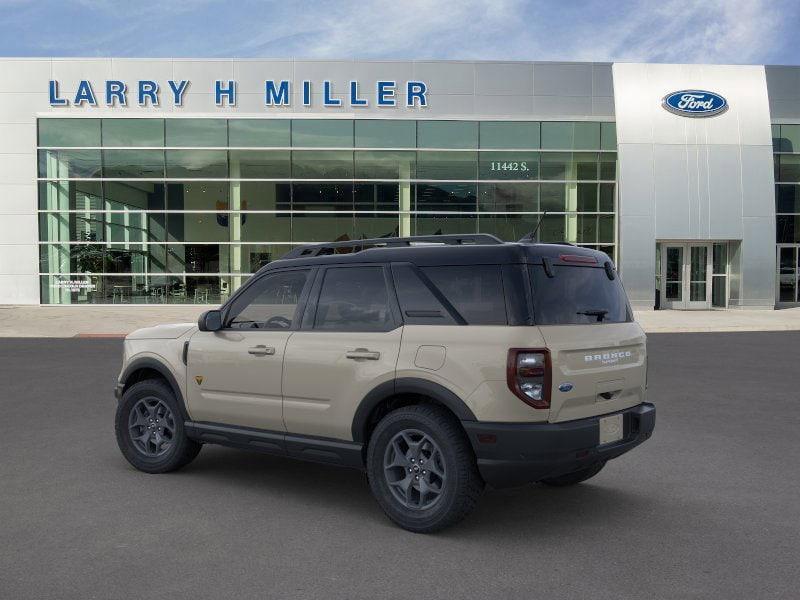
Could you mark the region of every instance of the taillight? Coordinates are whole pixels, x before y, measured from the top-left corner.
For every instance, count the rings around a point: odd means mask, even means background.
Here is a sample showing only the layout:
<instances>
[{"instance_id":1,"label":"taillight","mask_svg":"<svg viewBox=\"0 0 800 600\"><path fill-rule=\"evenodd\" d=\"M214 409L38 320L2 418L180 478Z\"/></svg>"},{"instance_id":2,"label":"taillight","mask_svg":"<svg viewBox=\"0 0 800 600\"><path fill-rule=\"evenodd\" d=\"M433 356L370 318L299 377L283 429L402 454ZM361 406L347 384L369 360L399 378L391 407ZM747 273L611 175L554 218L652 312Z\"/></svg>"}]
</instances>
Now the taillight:
<instances>
[{"instance_id":1,"label":"taillight","mask_svg":"<svg viewBox=\"0 0 800 600\"><path fill-rule=\"evenodd\" d=\"M507 381L509 389L524 402L537 409L546 409L550 407L551 369L549 350L544 349L510 349L508 354L507 367Z\"/></svg>"}]
</instances>

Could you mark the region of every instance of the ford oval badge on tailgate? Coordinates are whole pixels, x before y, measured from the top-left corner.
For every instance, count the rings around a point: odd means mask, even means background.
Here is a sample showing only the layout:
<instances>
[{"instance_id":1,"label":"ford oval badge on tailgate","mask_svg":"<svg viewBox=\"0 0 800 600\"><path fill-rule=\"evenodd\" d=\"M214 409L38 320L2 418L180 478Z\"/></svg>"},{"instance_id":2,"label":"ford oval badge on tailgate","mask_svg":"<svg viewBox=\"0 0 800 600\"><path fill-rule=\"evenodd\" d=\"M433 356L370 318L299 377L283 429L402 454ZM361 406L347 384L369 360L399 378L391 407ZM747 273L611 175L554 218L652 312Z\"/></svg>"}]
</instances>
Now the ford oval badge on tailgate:
<instances>
[{"instance_id":1,"label":"ford oval badge on tailgate","mask_svg":"<svg viewBox=\"0 0 800 600\"><path fill-rule=\"evenodd\" d=\"M566 382L568 383L563 383L559 385L558 389L562 392L568 392L572 390L573 388L573 384Z\"/></svg>"}]
</instances>

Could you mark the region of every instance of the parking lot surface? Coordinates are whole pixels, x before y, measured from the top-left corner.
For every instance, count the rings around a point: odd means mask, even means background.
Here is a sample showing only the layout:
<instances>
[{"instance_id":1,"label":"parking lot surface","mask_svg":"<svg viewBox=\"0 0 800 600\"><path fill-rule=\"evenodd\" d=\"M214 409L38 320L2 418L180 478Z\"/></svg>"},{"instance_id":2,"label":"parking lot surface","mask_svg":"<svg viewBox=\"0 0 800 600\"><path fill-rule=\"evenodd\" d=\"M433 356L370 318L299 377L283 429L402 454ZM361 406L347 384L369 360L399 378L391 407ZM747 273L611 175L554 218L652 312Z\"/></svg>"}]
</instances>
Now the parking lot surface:
<instances>
[{"instance_id":1,"label":"parking lot surface","mask_svg":"<svg viewBox=\"0 0 800 600\"><path fill-rule=\"evenodd\" d=\"M724 598L797 598L800 548L800 332L770 333L655 334L650 336L649 399L659 407L653 439L610 464L592 481L565 490L536 486L486 492L476 511L462 524L436 535L415 535L396 528L382 515L360 472L208 446L188 468L169 475L148 475L133 470L120 455L114 439L112 389L121 361L120 339L0 339L0 598L493 598Z\"/></svg>"}]
</instances>

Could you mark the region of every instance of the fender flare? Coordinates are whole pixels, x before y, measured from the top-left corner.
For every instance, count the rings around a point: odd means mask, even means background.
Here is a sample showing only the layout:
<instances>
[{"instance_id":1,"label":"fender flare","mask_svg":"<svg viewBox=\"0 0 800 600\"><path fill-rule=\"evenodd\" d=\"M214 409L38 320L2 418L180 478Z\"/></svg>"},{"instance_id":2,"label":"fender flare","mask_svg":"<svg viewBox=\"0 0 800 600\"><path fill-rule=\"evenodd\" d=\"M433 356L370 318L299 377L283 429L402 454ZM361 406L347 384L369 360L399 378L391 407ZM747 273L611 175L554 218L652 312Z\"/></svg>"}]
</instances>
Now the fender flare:
<instances>
[{"instance_id":1,"label":"fender flare","mask_svg":"<svg viewBox=\"0 0 800 600\"><path fill-rule=\"evenodd\" d=\"M380 384L367 393L359 404L354 416L351 431L354 442L365 443L365 437L364 433L368 422L369 416L378 405L389 397L400 394L417 394L427 396L447 407L461 421L477 421L476 416L463 400L450 390L440 384L424 379L423 378L397 378Z\"/></svg>"},{"instance_id":2,"label":"fender flare","mask_svg":"<svg viewBox=\"0 0 800 600\"><path fill-rule=\"evenodd\" d=\"M119 379L119 384L127 388L128 381L133 374L142 369L148 369L156 371L166 380L173 392L178 402L182 418L184 422L190 420L183 395L175 377L169 368L155 358L149 357L143 357L132 360L126 367Z\"/></svg>"}]
</instances>

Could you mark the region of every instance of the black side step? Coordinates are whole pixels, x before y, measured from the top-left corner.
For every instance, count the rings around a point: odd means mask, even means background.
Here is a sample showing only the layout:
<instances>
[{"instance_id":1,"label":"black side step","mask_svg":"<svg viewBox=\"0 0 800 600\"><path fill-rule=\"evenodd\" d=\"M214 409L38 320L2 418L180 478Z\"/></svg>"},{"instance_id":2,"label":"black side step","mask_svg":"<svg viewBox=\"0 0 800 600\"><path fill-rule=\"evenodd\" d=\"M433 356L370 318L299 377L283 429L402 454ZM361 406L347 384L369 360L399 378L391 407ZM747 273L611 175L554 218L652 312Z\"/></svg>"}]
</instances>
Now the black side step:
<instances>
[{"instance_id":1,"label":"black side step","mask_svg":"<svg viewBox=\"0 0 800 600\"><path fill-rule=\"evenodd\" d=\"M288 457L307 461L318 462L360 469L364 469L363 444L355 442L308 436L214 423L185 421L184 426L188 437L199 442L217 444L235 448Z\"/></svg>"}]
</instances>

